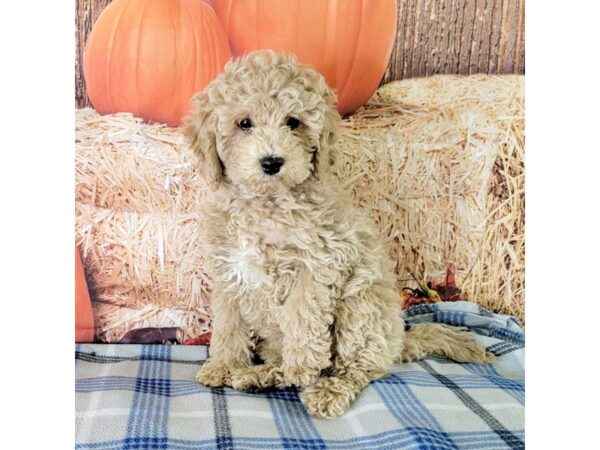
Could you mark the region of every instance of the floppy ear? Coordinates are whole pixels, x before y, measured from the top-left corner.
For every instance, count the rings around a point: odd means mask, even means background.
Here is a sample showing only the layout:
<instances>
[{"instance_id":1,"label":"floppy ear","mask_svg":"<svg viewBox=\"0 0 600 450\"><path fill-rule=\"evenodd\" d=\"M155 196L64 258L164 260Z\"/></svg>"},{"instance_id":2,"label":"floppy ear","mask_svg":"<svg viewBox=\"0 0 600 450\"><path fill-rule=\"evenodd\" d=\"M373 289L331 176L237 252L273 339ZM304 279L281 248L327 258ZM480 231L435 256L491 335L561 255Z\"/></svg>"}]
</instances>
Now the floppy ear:
<instances>
[{"instance_id":1,"label":"floppy ear","mask_svg":"<svg viewBox=\"0 0 600 450\"><path fill-rule=\"evenodd\" d=\"M319 140L320 147L317 152L316 159L316 174L319 178L329 171L330 166L335 163L334 145L337 141L338 137L338 129L340 117L335 107L336 97L334 93L330 88L326 87L326 91L324 95L326 106L323 117L323 125Z\"/></svg>"},{"instance_id":2,"label":"floppy ear","mask_svg":"<svg viewBox=\"0 0 600 450\"><path fill-rule=\"evenodd\" d=\"M217 152L216 143L216 133L217 125L216 116L207 94L204 91L195 95L192 100L193 104L193 112L185 120L184 132L199 162L199 166L202 176L211 189L216 189L223 179L223 168Z\"/></svg>"}]
</instances>

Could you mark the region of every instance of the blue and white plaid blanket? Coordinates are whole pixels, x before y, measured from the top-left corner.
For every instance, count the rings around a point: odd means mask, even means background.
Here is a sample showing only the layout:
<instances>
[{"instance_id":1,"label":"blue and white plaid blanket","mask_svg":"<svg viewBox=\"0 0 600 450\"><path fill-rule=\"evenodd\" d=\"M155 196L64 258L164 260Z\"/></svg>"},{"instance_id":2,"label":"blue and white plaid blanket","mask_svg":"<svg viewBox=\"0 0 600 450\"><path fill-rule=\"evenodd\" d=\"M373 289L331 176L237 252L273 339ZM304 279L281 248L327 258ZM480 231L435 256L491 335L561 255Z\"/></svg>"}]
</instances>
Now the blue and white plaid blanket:
<instances>
[{"instance_id":1,"label":"blue and white plaid blanket","mask_svg":"<svg viewBox=\"0 0 600 450\"><path fill-rule=\"evenodd\" d=\"M411 307L407 312L408 323L433 321L468 327L477 333L477 339L499 357L494 365L457 364L440 358L431 358L415 363L396 365L391 376L373 383L361 394L348 412L336 420L311 419L300 402L296 388L251 395L229 389L209 389L194 381L195 372L207 355L207 347L155 345L76 345L76 448L83 449L368 449L483 449L524 448L524 333L515 318L493 314L468 301Z\"/></svg>"}]
</instances>

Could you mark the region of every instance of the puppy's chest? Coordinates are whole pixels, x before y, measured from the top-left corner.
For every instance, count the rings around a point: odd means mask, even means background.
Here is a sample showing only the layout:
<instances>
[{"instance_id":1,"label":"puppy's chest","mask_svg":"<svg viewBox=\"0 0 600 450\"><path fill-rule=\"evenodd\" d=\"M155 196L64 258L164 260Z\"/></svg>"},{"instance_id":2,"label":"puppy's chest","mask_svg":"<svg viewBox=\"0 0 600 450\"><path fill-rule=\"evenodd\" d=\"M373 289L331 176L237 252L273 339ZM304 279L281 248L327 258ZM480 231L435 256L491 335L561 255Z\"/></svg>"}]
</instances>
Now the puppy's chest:
<instances>
[{"instance_id":1,"label":"puppy's chest","mask_svg":"<svg viewBox=\"0 0 600 450\"><path fill-rule=\"evenodd\" d=\"M279 215L248 206L219 216L220 221L213 224L214 235L211 240L214 269L213 276L220 278L229 289L235 291L241 314L247 323L261 334L266 330L277 329L281 314L285 314L287 301L292 293L299 289L306 290L313 283L325 287L331 296L338 296L344 281L348 276L354 263L352 253L348 251L348 243L340 236L311 216L306 218L286 210ZM300 283L300 274L307 274Z\"/></svg>"},{"instance_id":2,"label":"puppy's chest","mask_svg":"<svg viewBox=\"0 0 600 450\"><path fill-rule=\"evenodd\" d=\"M299 249L295 246L291 234L287 233L284 226L272 221L266 221L257 223L248 223L241 227L236 236L232 236L229 249L230 258L229 269L240 284L243 290L248 294L259 291L265 294L274 294L296 270L299 256Z\"/></svg>"},{"instance_id":3,"label":"puppy's chest","mask_svg":"<svg viewBox=\"0 0 600 450\"><path fill-rule=\"evenodd\" d=\"M282 227L272 223L266 223L246 228L231 242L229 271L231 276L235 279L241 292L238 298L238 306L245 321L261 334L272 334L272 330L277 330L278 316L281 312L283 306L297 282L301 256L298 248L294 245L290 236L285 233Z\"/></svg>"}]
</instances>

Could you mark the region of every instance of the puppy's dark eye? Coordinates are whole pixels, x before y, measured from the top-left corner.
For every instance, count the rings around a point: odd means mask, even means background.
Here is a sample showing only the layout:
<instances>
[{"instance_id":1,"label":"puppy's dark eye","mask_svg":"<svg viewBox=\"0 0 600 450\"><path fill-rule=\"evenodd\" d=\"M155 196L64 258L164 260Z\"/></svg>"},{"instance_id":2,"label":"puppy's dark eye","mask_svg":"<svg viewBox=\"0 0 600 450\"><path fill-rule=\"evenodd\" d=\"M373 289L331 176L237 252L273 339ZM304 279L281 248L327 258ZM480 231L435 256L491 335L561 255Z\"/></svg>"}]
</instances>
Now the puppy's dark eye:
<instances>
[{"instance_id":1,"label":"puppy's dark eye","mask_svg":"<svg viewBox=\"0 0 600 450\"><path fill-rule=\"evenodd\" d=\"M286 127L287 125L290 129L294 130L298 128L300 124L300 121L297 119L293 117L288 117L286 120Z\"/></svg>"},{"instance_id":2,"label":"puppy's dark eye","mask_svg":"<svg viewBox=\"0 0 600 450\"><path fill-rule=\"evenodd\" d=\"M248 118L243 118L238 124L239 128L240 128L243 130L249 130L251 129L253 125L251 120Z\"/></svg>"}]
</instances>

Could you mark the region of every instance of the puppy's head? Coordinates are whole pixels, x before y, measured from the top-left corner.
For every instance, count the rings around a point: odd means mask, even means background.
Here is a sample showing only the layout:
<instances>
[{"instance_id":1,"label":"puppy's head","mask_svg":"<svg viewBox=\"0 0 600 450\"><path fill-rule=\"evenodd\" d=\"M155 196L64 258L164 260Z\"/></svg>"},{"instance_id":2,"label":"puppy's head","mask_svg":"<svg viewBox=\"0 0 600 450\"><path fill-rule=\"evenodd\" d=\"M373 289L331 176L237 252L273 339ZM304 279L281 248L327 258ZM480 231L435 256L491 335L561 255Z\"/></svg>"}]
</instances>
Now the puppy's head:
<instances>
[{"instance_id":1,"label":"puppy's head","mask_svg":"<svg viewBox=\"0 0 600 450\"><path fill-rule=\"evenodd\" d=\"M198 158L203 176L213 189L224 183L229 183L253 195L264 195L280 192L324 176L331 163L330 148L335 141L339 116L334 107L336 97L322 76L312 69L298 64L295 56L271 51L257 51L227 63L224 72L193 99L193 112L186 120L185 131Z\"/></svg>"}]
</instances>

